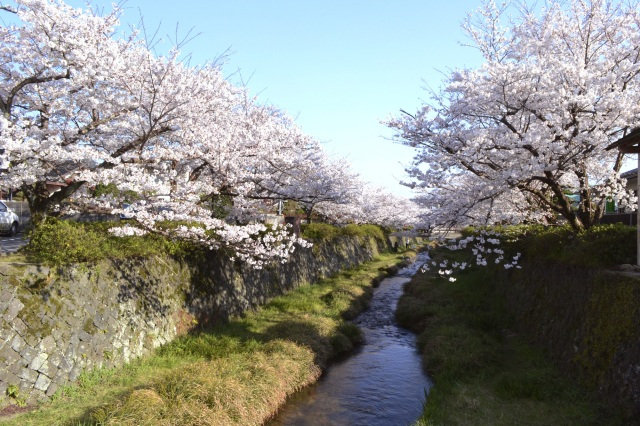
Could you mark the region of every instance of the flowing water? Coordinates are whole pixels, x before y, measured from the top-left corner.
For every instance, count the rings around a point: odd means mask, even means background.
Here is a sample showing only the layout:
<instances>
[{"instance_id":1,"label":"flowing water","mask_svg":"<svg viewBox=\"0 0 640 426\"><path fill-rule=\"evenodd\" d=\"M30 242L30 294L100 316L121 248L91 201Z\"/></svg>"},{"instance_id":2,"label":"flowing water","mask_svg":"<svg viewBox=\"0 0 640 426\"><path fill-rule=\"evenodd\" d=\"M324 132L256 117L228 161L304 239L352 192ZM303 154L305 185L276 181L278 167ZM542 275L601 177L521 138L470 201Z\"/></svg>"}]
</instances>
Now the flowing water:
<instances>
[{"instance_id":1,"label":"flowing water","mask_svg":"<svg viewBox=\"0 0 640 426\"><path fill-rule=\"evenodd\" d=\"M302 390L290 400L269 425L273 426L288 425L365 425L369 426L410 425L420 416L425 397L431 386L429 379L424 373L416 346L416 336L411 332L397 325L394 318L397 302L402 293L404 285L428 258L427 253L422 253L413 264L401 270L396 276L385 279L375 291L370 307L354 321L364 332L365 343L354 355L332 365L327 372L316 384Z\"/></svg>"}]
</instances>

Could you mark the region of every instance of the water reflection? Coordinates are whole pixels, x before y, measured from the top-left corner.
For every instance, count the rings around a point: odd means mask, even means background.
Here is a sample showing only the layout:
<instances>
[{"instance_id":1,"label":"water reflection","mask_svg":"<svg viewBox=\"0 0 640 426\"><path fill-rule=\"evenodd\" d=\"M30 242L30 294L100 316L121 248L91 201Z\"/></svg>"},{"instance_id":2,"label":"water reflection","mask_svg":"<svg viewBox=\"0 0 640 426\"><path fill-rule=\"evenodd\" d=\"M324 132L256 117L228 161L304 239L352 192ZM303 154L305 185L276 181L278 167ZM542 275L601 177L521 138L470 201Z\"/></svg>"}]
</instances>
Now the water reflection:
<instances>
[{"instance_id":1,"label":"water reflection","mask_svg":"<svg viewBox=\"0 0 640 426\"><path fill-rule=\"evenodd\" d=\"M291 399L270 425L408 425L415 421L421 413L425 393L431 386L429 379L423 372L414 334L395 324L394 315L398 299L402 293L402 287L427 258L424 253L414 264L400 271L397 276L383 280L375 292L369 309L354 320L364 331L366 342L353 356L332 365L328 372L314 385L303 390Z\"/></svg>"}]
</instances>

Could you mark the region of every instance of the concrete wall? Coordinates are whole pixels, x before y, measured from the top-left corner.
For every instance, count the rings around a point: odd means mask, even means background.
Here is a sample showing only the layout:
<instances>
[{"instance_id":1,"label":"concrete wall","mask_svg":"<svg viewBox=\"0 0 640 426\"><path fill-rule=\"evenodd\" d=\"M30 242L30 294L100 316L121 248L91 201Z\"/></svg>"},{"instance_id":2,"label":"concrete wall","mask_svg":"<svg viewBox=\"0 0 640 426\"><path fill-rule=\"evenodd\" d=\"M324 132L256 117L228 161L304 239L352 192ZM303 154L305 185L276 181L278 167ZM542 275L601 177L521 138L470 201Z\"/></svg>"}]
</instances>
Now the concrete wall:
<instances>
[{"instance_id":1,"label":"concrete wall","mask_svg":"<svg viewBox=\"0 0 640 426\"><path fill-rule=\"evenodd\" d=\"M27 402L49 398L61 387L77 379L81 372L95 368L118 366L144 354L199 325L212 324L260 305L279 294L371 259L382 249L387 249L389 244L379 244L373 240L342 237L330 243L319 243L308 249L298 249L289 263L271 265L260 271L251 269L210 252L197 259L178 261L169 257L104 261L93 264L76 264L58 268L50 268L38 265L0 264L0 391L0 406L14 402L6 391L19 387L19 396Z\"/></svg>"}]
</instances>

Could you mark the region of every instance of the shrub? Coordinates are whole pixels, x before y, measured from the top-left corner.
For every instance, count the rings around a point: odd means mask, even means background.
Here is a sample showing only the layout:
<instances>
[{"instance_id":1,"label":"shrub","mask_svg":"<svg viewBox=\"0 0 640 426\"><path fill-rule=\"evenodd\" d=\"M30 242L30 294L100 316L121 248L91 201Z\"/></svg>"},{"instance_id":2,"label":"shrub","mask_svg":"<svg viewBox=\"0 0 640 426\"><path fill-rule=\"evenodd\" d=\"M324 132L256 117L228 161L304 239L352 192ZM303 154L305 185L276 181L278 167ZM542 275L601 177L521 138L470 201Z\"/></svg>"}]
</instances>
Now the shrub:
<instances>
[{"instance_id":1,"label":"shrub","mask_svg":"<svg viewBox=\"0 0 640 426\"><path fill-rule=\"evenodd\" d=\"M363 231L365 235L375 238L377 240L384 241L385 239L385 234L383 230L383 229L376 225L366 224L362 224L364 225L359 225L359 228Z\"/></svg>"},{"instance_id":2,"label":"shrub","mask_svg":"<svg viewBox=\"0 0 640 426\"><path fill-rule=\"evenodd\" d=\"M35 229L31 231L29 236L30 240L26 248L28 255L42 261L55 264L79 262L100 258L100 249L103 245L105 237L94 231L85 229L83 225L65 221L48 218Z\"/></svg>"},{"instance_id":3,"label":"shrub","mask_svg":"<svg viewBox=\"0 0 640 426\"><path fill-rule=\"evenodd\" d=\"M156 254L184 255L196 249L195 245L185 242L175 241L153 234L143 236L117 237L108 232L109 228L120 226L119 222L106 222L80 223L52 218L47 218L36 229L31 230L29 236L30 240L25 249L26 254L33 260L57 265L68 263L94 261L109 258L144 257Z\"/></svg>"},{"instance_id":4,"label":"shrub","mask_svg":"<svg viewBox=\"0 0 640 426\"><path fill-rule=\"evenodd\" d=\"M610 224L608 225L598 225L578 235L575 247L565 254L572 257L573 263L584 264L588 266L611 266L624 263L635 263L636 259L636 237L637 231L635 227L618 224Z\"/></svg>"},{"instance_id":5,"label":"shrub","mask_svg":"<svg viewBox=\"0 0 640 426\"><path fill-rule=\"evenodd\" d=\"M304 226L302 234L303 238L313 241L329 241L335 238L341 234L340 228L329 224L323 223L312 223Z\"/></svg>"},{"instance_id":6,"label":"shrub","mask_svg":"<svg viewBox=\"0 0 640 426\"><path fill-rule=\"evenodd\" d=\"M302 236L306 239L314 241L329 241L339 236L362 237L372 237L383 242L385 238L385 233L379 226L367 224L360 225L354 224L349 224L343 227L334 226L326 223L315 222L308 225L303 226Z\"/></svg>"},{"instance_id":7,"label":"shrub","mask_svg":"<svg viewBox=\"0 0 640 426\"><path fill-rule=\"evenodd\" d=\"M349 224L341 228L341 232L343 235L350 236L364 237L365 233L364 228L360 226L355 224Z\"/></svg>"}]
</instances>

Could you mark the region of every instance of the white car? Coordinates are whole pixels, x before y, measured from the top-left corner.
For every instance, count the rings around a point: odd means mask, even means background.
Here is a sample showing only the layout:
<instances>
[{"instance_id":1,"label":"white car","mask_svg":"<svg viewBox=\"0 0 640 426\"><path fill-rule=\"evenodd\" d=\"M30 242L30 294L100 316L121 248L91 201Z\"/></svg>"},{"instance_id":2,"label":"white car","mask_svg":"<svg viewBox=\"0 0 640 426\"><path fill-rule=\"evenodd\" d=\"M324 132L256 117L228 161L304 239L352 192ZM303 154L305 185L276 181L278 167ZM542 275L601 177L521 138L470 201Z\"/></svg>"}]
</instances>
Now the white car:
<instances>
[{"instance_id":1,"label":"white car","mask_svg":"<svg viewBox=\"0 0 640 426\"><path fill-rule=\"evenodd\" d=\"M17 234L19 225L19 218L4 202L0 201L0 232L5 233L11 236L15 236Z\"/></svg>"}]
</instances>

